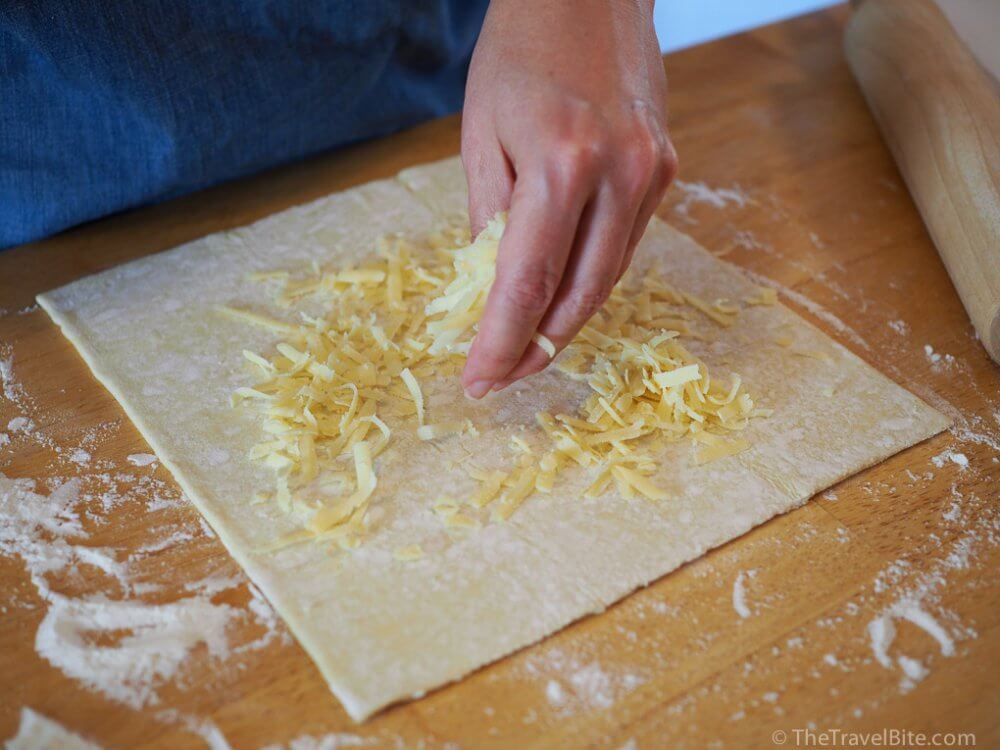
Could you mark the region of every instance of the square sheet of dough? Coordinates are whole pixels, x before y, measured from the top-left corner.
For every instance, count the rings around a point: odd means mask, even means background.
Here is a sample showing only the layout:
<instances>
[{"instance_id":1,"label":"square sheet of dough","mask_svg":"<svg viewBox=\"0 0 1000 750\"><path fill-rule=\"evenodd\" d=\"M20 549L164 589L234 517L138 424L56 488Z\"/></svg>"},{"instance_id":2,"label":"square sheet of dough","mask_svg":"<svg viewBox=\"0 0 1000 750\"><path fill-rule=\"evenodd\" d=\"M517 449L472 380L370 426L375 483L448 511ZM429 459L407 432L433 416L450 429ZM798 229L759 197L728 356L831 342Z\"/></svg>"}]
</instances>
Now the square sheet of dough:
<instances>
[{"instance_id":1,"label":"square sheet of dough","mask_svg":"<svg viewBox=\"0 0 1000 750\"><path fill-rule=\"evenodd\" d=\"M551 371L476 404L465 399L453 377L423 382L431 422L469 416L481 434L427 444L396 430L392 447L379 459L374 532L359 550L339 556L311 543L268 555L254 552L298 526L275 507L249 504L255 492L272 489L272 474L246 457L262 434L254 410L229 407L230 392L254 381L240 351L271 351L276 335L215 314L216 305L241 306L280 317L291 314L271 304L267 286L246 281L248 271L301 268L316 260L327 268L357 263L370 254L376 237L393 231L418 236L465 212L465 181L456 158L404 171L395 179L378 181L91 276L38 299L121 405L248 575L277 608L352 717L361 720L385 705L444 684L604 607L710 549L803 502L822 489L946 428L948 420L781 305L745 308L732 328L700 325L714 340L689 344L714 372L737 371L758 404L774 410L773 418L753 420L746 433L751 450L696 468L688 441L668 447L655 480L677 498L663 503L618 498L581 499L586 477L567 480L545 499L532 498L507 522L462 535L448 535L430 507L441 493L460 496L474 488L460 463L469 460L482 467L509 465L508 436L541 410L573 412L586 390ZM664 223L653 220L635 257L640 271L660 274L678 288L709 298L743 299L757 290L743 275ZM423 545L425 559L408 563L395 560L392 550L412 542ZM795 339L789 348L772 343L782 333ZM830 360L801 356L797 352L825 352Z\"/></svg>"}]
</instances>

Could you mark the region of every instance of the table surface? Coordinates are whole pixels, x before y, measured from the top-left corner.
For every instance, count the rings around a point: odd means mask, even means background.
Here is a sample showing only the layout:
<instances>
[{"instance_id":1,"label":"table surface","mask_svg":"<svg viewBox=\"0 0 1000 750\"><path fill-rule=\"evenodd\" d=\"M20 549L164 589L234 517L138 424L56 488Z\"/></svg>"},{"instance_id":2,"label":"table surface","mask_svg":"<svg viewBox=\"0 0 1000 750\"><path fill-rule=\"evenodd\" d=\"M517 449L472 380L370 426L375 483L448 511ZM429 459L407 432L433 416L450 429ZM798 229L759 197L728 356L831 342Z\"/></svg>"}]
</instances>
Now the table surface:
<instances>
[{"instance_id":1,"label":"table surface","mask_svg":"<svg viewBox=\"0 0 1000 750\"><path fill-rule=\"evenodd\" d=\"M790 746L808 730L974 731L980 748L1000 743L998 606L997 481L1000 471L1000 373L978 344L964 310L842 57L841 38L848 11L840 7L667 56L673 133L681 158L681 178L658 214L724 258L781 286L785 302L884 373L954 418L956 427L843 482L792 513L774 519L611 607L421 700L393 707L360 726L352 725L310 661L279 622L261 644L261 624L252 617L236 617L230 629L231 653L220 661L195 648L177 676L158 689L159 703L138 711L114 702L71 678L36 653L34 636L47 609L17 556L0 556L0 738L12 735L25 705L108 747L183 747L204 745L192 727L208 719L234 747L256 747L308 735L340 748L368 737L376 747L552 747L771 746L773 732L784 731ZM115 491L124 498L110 511L92 510L89 542L110 548L156 590L147 600L168 601L208 575L241 576L240 570L178 495L168 471L133 467L124 458L149 448L43 312L33 306L34 295L92 272L458 151L459 119L453 118L167 203L127 213L0 254L0 357L12 362L12 375L0 400L0 428L16 415L32 418L37 431L0 446L0 473L59 482L76 475L97 494ZM878 663L867 627L877 617L917 609L945 631L944 644L932 637L934 629L897 617L889 668ZM84 567L51 580L54 587L73 596L116 591L95 569ZM245 583L216 594L213 601L243 608L251 596ZM929 674L910 686L896 660L904 655L922 662ZM696 184L737 191L747 200L706 200ZM739 576L752 615L739 617L732 595ZM172 533L180 541L159 551L154 544ZM968 467L947 459L946 450L967 456ZM73 450L82 446L91 458L73 463Z\"/></svg>"}]
</instances>

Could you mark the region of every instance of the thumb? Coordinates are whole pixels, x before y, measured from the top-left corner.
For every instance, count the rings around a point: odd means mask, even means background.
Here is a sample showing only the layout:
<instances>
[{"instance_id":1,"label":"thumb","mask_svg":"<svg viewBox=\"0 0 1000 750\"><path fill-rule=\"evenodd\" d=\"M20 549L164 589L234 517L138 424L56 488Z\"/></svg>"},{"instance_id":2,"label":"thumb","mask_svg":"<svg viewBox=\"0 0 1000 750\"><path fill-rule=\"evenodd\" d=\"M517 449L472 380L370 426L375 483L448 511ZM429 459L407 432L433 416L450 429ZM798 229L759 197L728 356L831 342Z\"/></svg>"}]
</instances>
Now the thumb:
<instances>
[{"instance_id":1,"label":"thumb","mask_svg":"<svg viewBox=\"0 0 1000 750\"><path fill-rule=\"evenodd\" d=\"M509 209L514 180L514 172L499 143L494 139L481 143L463 138L462 159L468 186L468 205L471 233L474 238L497 213Z\"/></svg>"}]
</instances>

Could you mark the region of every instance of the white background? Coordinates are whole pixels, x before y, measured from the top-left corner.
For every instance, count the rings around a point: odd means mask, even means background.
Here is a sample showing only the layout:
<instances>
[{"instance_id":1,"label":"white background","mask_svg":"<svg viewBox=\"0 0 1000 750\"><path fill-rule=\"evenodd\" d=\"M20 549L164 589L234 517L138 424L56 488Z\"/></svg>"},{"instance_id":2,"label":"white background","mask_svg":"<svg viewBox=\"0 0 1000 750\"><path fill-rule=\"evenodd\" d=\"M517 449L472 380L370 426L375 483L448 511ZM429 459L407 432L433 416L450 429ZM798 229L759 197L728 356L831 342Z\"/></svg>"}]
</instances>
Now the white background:
<instances>
[{"instance_id":1,"label":"white background","mask_svg":"<svg viewBox=\"0 0 1000 750\"><path fill-rule=\"evenodd\" d=\"M835 0L657 0L655 7L656 28L661 48L665 51L672 51L812 11L835 4Z\"/></svg>"}]
</instances>

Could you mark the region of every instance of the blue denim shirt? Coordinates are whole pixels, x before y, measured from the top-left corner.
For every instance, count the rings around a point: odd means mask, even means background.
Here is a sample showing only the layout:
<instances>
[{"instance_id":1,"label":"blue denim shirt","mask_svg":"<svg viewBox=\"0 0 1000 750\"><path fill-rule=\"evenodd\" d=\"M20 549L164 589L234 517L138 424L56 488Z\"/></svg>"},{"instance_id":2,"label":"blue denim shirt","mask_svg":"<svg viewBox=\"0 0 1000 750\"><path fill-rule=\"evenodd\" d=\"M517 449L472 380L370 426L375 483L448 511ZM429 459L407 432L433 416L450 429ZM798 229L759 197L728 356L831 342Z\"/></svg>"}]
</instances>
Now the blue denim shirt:
<instances>
[{"instance_id":1,"label":"blue denim shirt","mask_svg":"<svg viewBox=\"0 0 1000 750\"><path fill-rule=\"evenodd\" d=\"M131 207L185 193L356 140L381 135L460 109L469 59L489 0L218 0L113 0L13 0L0 4L0 248L33 240L79 223Z\"/></svg>"}]
</instances>

